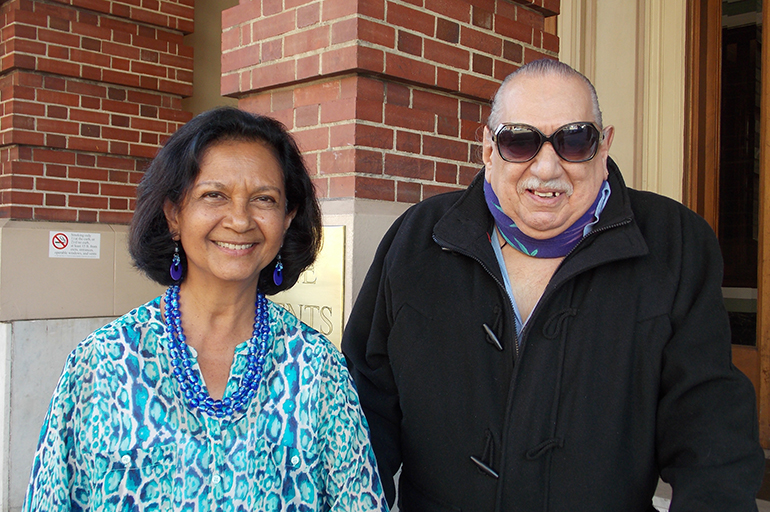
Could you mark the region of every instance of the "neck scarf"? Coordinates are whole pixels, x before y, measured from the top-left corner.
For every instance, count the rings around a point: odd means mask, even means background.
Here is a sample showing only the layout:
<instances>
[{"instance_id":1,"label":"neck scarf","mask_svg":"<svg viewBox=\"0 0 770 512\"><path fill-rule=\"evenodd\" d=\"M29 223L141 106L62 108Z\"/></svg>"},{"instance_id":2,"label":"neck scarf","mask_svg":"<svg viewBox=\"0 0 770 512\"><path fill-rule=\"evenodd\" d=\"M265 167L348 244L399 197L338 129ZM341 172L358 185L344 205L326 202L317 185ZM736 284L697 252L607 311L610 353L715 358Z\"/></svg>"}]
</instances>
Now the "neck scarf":
<instances>
[{"instance_id":1,"label":"neck scarf","mask_svg":"<svg viewBox=\"0 0 770 512\"><path fill-rule=\"evenodd\" d=\"M596 223L610 193L610 188L605 180L596 198L591 206L576 222L561 233L552 238L540 240L529 237L520 230L512 219L503 212L499 200L488 181L484 180L484 193L487 205L495 221L498 231L506 242L512 247L529 256L541 258L554 258L566 256L578 243L584 235L585 228Z\"/></svg>"}]
</instances>

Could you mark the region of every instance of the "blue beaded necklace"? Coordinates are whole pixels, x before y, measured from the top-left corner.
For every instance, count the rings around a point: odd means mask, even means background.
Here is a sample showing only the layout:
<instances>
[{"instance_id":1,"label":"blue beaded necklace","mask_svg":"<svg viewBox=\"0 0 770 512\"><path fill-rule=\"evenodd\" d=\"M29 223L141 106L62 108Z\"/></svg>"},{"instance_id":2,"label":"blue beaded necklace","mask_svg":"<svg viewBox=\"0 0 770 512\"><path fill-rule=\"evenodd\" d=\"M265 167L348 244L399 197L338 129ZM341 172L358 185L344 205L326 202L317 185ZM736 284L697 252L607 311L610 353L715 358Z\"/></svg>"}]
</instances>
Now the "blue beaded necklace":
<instances>
[{"instance_id":1,"label":"blue beaded necklace","mask_svg":"<svg viewBox=\"0 0 770 512\"><path fill-rule=\"evenodd\" d=\"M253 333L248 343L248 366L235 393L220 400L215 400L210 397L201 376L192 367L191 358L182 326L179 305L179 285L171 285L165 293L166 317L166 329L170 337L169 350L174 375L179 383L187 405L192 409L198 409L211 417L222 418L244 411L255 394L261 380L270 332L268 321L268 309L266 297L258 290L255 306L255 316Z\"/></svg>"}]
</instances>

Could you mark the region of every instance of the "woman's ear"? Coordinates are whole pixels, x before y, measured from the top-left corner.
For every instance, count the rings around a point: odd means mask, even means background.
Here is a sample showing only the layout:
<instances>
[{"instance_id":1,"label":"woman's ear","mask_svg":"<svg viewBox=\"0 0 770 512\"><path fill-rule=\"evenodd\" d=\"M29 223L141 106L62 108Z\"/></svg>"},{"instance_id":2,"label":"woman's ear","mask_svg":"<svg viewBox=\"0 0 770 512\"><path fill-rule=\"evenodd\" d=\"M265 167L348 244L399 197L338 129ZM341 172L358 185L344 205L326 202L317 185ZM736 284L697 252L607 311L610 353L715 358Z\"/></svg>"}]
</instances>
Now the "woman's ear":
<instances>
[{"instance_id":1,"label":"woman's ear","mask_svg":"<svg viewBox=\"0 0 770 512\"><path fill-rule=\"evenodd\" d=\"M296 207L295 209L287 213L285 218L284 221L284 235L285 235L289 228L297 212L297 211Z\"/></svg>"},{"instance_id":2,"label":"woman's ear","mask_svg":"<svg viewBox=\"0 0 770 512\"><path fill-rule=\"evenodd\" d=\"M178 219L179 207L168 199L164 201L163 210L168 226L173 238L176 240L179 232L179 224Z\"/></svg>"}]
</instances>

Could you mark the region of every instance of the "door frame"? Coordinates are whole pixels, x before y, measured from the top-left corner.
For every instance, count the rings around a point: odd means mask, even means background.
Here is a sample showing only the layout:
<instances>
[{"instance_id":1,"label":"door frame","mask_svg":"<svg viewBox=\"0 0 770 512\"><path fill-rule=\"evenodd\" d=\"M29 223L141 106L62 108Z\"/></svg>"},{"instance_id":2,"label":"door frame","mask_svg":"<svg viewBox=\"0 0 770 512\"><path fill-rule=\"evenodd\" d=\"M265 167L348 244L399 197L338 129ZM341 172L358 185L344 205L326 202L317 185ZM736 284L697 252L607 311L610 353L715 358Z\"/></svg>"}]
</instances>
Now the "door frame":
<instances>
[{"instance_id":1,"label":"door frame","mask_svg":"<svg viewBox=\"0 0 770 512\"><path fill-rule=\"evenodd\" d=\"M686 205L704 217L714 230L718 232L719 145L720 135L721 48L722 44L721 0L688 0L685 104L687 111L685 117L685 150L683 200ZM733 363L750 378L756 390L761 444L765 449L770 449L770 297L765 295L770 292L770 210L766 198L770 187L770 97L770 51L762 51L762 77L760 135L760 184L757 311L757 347L732 345ZM763 41L770 41L770 7L763 10Z\"/></svg>"},{"instance_id":2,"label":"door frame","mask_svg":"<svg viewBox=\"0 0 770 512\"><path fill-rule=\"evenodd\" d=\"M770 40L770 8L766 1L763 10L763 22L762 37L766 45L761 55L761 68L760 141L759 230L758 279L758 305L757 347L759 354L759 403L760 437L764 448L770 448L770 377L770 299L767 295L770 291L770 207L766 204L770 185L770 52L767 45Z\"/></svg>"}]
</instances>

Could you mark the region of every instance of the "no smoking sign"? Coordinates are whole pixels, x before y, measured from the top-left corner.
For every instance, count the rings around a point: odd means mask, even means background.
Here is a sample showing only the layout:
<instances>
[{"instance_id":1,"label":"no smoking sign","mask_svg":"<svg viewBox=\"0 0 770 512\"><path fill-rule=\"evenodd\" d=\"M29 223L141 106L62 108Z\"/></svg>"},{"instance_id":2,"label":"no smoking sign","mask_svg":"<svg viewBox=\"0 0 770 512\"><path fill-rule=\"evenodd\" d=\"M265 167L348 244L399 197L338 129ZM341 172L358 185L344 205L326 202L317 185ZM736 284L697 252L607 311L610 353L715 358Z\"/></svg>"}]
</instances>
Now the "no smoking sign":
<instances>
[{"instance_id":1,"label":"no smoking sign","mask_svg":"<svg viewBox=\"0 0 770 512\"><path fill-rule=\"evenodd\" d=\"M64 250L67 246L69 242L69 239L66 234L62 233L56 233L52 238L51 242L53 246L56 250Z\"/></svg>"},{"instance_id":2,"label":"no smoking sign","mask_svg":"<svg viewBox=\"0 0 770 512\"><path fill-rule=\"evenodd\" d=\"M65 232L49 231L49 257L54 258L93 259L99 259L100 255L100 233Z\"/></svg>"}]
</instances>

